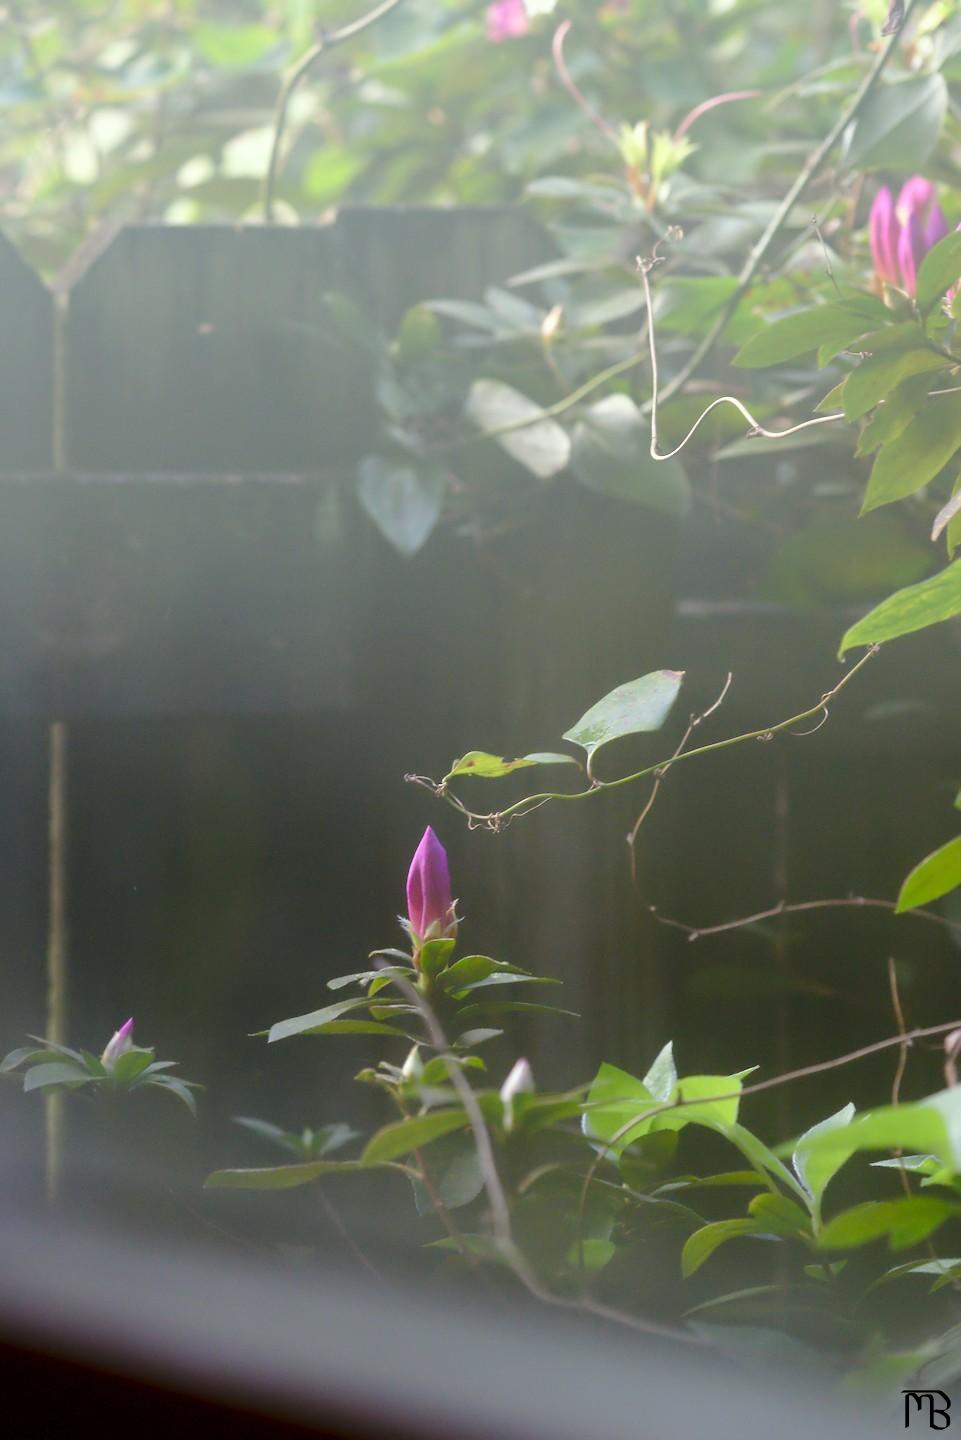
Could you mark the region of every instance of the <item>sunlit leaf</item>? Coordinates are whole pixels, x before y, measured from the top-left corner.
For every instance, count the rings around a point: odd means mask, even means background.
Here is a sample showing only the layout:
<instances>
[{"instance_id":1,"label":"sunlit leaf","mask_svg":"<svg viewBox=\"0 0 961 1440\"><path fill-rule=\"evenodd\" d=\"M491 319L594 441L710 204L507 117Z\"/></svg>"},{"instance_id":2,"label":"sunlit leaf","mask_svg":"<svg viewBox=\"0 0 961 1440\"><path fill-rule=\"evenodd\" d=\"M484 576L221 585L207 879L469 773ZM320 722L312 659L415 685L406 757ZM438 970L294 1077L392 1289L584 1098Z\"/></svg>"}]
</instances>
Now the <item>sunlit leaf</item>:
<instances>
[{"instance_id":1,"label":"sunlit leaf","mask_svg":"<svg viewBox=\"0 0 961 1440\"><path fill-rule=\"evenodd\" d=\"M955 889L961 882L961 835L949 841L919 862L910 872L903 883L899 893L896 908L897 913L923 906Z\"/></svg>"},{"instance_id":2,"label":"sunlit leaf","mask_svg":"<svg viewBox=\"0 0 961 1440\"><path fill-rule=\"evenodd\" d=\"M670 670L659 670L617 687L588 710L572 728L565 732L563 738L582 747L590 760L599 748L613 740L630 734L655 731L662 726L679 693L685 672Z\"/></svg>"}]
</instances>

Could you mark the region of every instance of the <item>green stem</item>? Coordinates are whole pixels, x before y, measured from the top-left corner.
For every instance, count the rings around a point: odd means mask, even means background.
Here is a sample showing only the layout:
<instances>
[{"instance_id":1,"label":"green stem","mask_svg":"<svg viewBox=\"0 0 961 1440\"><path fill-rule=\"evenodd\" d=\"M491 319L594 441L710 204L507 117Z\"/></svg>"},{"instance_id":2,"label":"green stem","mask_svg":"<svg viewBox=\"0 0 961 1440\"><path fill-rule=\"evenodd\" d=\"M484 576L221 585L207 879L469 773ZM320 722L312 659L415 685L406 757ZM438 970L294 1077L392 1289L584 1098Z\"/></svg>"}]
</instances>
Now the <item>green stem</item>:
<instances>
[{"instance_id":1,"label":"green stem","mask_svg":"<svg viewBox=\"0 0 961 1440\"><path fill-rule=\"evenodd\" d=\"M276 105L271 151L264 179L262 198L263 219L269 223L273 221L274 199L276 185L280 169L280 154L286 125L290 102L295 91L317 61L329 50L353 37L372 25L400 4L402 0L383 0L380 4L357 20L324 35L308 50L283 81Z\"/></svg>"},{"instance_id":2,"label":"green stem","mask_svg":"<svg viewBox=\"0 0 961 1440\"><path fill-rule=\"evenodd\" d=\"M679 372L666 387L660 398L664 402L680 390L715 344L750 285L794 206L820 171L834 147L857 115L876 85L898 42L900 30L887 39L848 105L841 113L829 132L811 155L786 194L760 237L751 250L737 278L737 287L714 323ZM907 23L919 0L908 0L901 30Z\"/></svg>"},{"instance_id":3,"label":"green stem","mask_svg":"<svg viewBox=\"0 0 961 1440\"><path fill-rule=\"evenodd\" d=\"M808 720L825 715L829 704L850 682L880 647L876 645L870 647L832 689L824 694L816 704L773 725L763 727L684 751L632 773L609 781L595 779L589 789L573 792L542 792L524 797L502 811L485 815L463 810L469 820L499 826L504 820L526 813L527 809L554 800L569 801L586 799L668 770L681 762L752 740L767 740ZM458 808L464 809L453 797L446 797Z\"/></svg>"}]
</instances>

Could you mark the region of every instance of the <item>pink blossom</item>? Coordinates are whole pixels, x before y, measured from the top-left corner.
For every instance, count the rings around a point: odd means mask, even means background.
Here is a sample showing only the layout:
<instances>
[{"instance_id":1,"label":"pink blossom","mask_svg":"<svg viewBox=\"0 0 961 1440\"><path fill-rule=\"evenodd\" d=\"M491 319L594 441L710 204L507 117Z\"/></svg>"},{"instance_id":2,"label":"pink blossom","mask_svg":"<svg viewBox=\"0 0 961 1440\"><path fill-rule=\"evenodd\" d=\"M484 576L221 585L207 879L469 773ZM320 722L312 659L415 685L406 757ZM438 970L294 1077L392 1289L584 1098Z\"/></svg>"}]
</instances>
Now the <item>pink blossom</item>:
<instances>
[{"instance_id":1,"label":"pink blossom","mask_svg":"<svg viewBox=\"0 0 961 1440\"><path fill-rule=\"evenodd\" d=\"M418 949L425 940L437 938L451 938L456 934L457 926L446 851L432 828L428 826L413 857L408 874L407 885L408 920L415 945Z\"/></svg>"},{"instance_id":2,"label":"pink blossom","mask_svg":"<svg viewBox=\"0 0 961 1440\"><path fill-rule=\"evenodd\" d=\"M101 1063L111 1070L116 1061L133 1046L132 1036L134 1023L132 1016L114 1033L104 1050L101 1057Z\"/></svg>"},{"instance_id":3,"label":"pink blossom","mask_svg":"<svg viewBox=\"0 0 961 1440\"><path fill-rule=\"evenodd\" d=\"M530 25L524 0L497 0L486 8L486 27L488 40L496 43L513 38L522 37L528 33Z\"/></svg>"}]
</instances>

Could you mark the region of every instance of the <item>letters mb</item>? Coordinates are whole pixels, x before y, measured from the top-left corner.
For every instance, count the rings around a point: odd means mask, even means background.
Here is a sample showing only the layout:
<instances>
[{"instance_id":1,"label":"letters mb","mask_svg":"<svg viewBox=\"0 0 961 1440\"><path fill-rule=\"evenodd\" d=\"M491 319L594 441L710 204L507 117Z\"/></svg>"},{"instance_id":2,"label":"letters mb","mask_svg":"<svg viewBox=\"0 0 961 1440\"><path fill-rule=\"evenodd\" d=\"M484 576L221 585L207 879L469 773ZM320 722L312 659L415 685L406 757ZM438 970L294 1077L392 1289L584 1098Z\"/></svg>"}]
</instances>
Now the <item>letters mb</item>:
<instances>
[{"instance_id":1,"label":"letters mb","mask_svg":"<svg viewBox=\"0 0 961 1440\"><path fill-rule=\"evenodd\" d=\"M906 1389L902 1391L904 1398L904 1424L907 1429L911 1422L912 1414L922 1414L927 1406L928 1429L945 1430L950 1426L950 1412L951 1400L943 1390Z\"/></svg>"}]
</instances>

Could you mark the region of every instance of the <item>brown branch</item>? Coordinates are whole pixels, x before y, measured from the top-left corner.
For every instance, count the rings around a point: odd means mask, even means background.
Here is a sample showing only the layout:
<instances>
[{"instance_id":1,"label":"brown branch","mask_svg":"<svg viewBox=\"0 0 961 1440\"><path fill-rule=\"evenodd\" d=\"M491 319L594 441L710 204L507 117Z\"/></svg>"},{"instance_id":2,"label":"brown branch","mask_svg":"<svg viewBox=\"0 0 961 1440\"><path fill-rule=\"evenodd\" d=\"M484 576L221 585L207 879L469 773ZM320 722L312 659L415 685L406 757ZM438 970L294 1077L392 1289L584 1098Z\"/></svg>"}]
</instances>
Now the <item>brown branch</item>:
<instances>
[{"instance_id":1,"label":"brown branch","mask_svg":"<svg viewBox=\"0 0 961 1440\"><path fill-rule=\"evenodd\" d=\"M648 911L659 924L682 931L691 942L710 936L742 928L787 914L834 908L876 908L897 914L896 902L861 896L843 898L829 898L790 903L783 901L761 911L729 921L707 926L692 926L681 921L660 914L652 904ZM928 909L916 908L900 912L904 916L925 920L952 931L961 930L961 922L950 920Z\"/></svg>"}]
</instances>

